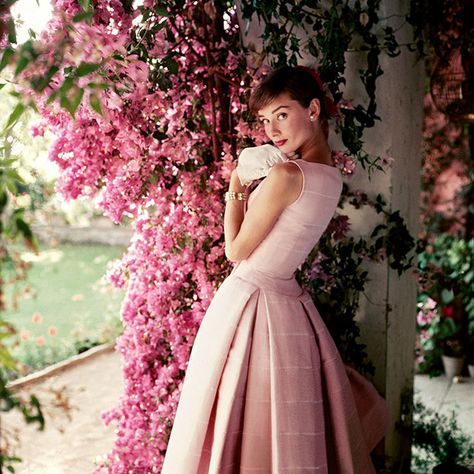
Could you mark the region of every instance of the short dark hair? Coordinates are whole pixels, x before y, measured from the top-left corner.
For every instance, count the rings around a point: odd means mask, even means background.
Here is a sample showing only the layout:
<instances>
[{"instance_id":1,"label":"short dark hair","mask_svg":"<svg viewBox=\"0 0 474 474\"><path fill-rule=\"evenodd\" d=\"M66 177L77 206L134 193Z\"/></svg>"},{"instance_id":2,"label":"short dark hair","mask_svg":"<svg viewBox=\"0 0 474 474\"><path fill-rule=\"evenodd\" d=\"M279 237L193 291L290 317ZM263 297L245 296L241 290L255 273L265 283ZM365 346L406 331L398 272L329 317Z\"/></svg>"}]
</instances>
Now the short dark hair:
<instances>
[{"instance_id":1,"label":"short dark hair","mask_svg":"<svg viewBox=\"0 0 474 474\"><path fill-rule=\"evenodd\" d=\"M291 98L297 101L306 109L309 105L311 100L315 98L319 100L321 109L320 117L322 120L331 118L332 113L328 101L332 102L325 93L323 84L317 72L309 67L301 66L285 66L274 70L267 75L254 89L251 94L249 101L249 109L252 114L256 115L260 109L264 107L282 93L288 93Z\"/></svg>"}]
</instances>

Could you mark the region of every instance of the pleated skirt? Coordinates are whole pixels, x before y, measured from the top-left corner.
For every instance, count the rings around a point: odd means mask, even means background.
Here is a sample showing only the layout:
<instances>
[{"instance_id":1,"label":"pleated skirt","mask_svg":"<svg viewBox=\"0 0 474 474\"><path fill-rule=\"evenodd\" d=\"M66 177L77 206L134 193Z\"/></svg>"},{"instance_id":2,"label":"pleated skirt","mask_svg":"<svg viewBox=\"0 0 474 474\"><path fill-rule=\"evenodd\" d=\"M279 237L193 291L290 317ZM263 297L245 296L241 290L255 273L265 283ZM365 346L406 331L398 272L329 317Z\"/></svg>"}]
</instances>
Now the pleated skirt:
<instances>
[{"instance_id":1,"label":"pleated skirt","mask_svg":"<svg viewBox=\"0 0 474 474\"><path fill-rule=\"evenodd\" d=\"M254 269L243 260L218 289L201 323L191 354L162 470L163 474L311 473L348 474L375 474L370 452L386 434L389 421L388 407L371 382L343 362L335 344L310 296L293 278L285 279L271 277Z\"/></svg>"}]
</instances>

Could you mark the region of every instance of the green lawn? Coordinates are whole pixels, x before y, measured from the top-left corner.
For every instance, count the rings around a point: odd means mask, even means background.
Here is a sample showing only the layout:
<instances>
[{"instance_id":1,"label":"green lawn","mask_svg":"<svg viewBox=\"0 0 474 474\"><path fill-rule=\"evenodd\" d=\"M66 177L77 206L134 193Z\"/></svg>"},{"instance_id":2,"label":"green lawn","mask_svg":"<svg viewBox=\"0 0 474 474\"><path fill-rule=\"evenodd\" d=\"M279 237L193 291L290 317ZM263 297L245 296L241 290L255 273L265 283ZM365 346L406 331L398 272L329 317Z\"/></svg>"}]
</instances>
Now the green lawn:
<instances>
[{"instance_id":1,"label":"green lawn","mask_svg":"<svg viewBox=\"0 0 474 474\"><path fill-rule=\"evenodd\" d=\"M28 273L28 281L34 291L30 297L20 299L18 308L15 312L10 308L3 314L5 320L12 322L18 331L20 343L13 352L22 360L37 368L47 363L35 363L31 359L44 358L52 362L71 354L71 344L80 339L100 339L104 331L115 332L120 329L119 313L124 292L99 281L106 271L107 263L122 256L125 248L100 245L84 245L63 244L53 248L41 247L39 255L27 253L23 256L34 263ZM10 302L13 288L6 288L7 303ZM56 354L51 354L51 348L55 348ZM44 353L42 357L38 352Z\"/></svg>"}]
</instances>

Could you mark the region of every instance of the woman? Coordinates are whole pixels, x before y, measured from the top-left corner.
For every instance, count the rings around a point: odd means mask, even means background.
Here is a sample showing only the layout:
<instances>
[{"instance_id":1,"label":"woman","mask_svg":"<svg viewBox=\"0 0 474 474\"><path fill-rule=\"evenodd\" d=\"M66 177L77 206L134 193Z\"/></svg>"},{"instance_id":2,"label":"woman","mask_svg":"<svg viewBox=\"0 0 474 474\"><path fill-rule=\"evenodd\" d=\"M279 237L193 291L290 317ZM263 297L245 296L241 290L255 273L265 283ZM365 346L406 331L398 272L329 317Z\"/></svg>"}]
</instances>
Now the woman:
<instances>
[{"instance_id":1,"label":"woman","mask_svg":"<svg viewBox=\"0 0 474 474\"><path fill-rule=\"evenodd\" d=\"M241 158L231 177L224 218L226 256L237 264L219 288L204 317L193 347L163 467L162 474L248 473L375 473L369 453L385 434L388 422L387 405L370 382L343 363L335 345L309 294L299 286L293 275L315 245L334 214L342 189L342 174L333 164L327 138L328 99L325 95L318 75L310 69L298 66L277 69L264 79L251 94L250 108L264 125L266 134L284 158L280 160L268 159L268 151L257 149L261 153L255 160L255 171ZM263 165L267 176L250 195L243 176L260 173ZM300 158L287 159L295 152Z\"/></svg>"}]
</instances>

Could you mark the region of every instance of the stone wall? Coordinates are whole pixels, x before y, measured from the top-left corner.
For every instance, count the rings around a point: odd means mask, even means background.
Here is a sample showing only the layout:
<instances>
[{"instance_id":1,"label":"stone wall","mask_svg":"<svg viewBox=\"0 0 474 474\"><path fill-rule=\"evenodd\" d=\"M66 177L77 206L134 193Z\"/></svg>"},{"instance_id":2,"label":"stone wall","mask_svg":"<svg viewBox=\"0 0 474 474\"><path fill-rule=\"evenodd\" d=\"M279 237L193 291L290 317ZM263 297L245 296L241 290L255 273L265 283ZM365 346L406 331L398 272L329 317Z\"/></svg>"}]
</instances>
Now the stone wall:
<instances>
[{"instance_id":1,"label":"stone wall","mask_svg":"<svg viewBox=\"0 0 474 474\"><path fill-rule=\"evenodd\" d=\"M129 226L118 225L114 224L108 219L104 217L93 218L90 226L75 226L69 225L59 218L53 218L48 223L42 224L34 224L31 226L34 234L38 237L39 241L44 243L61 242L65 242L81 244L94 244L117 245L127 247L133 234L133 229Z\"/></svg>"}]
</instances>

